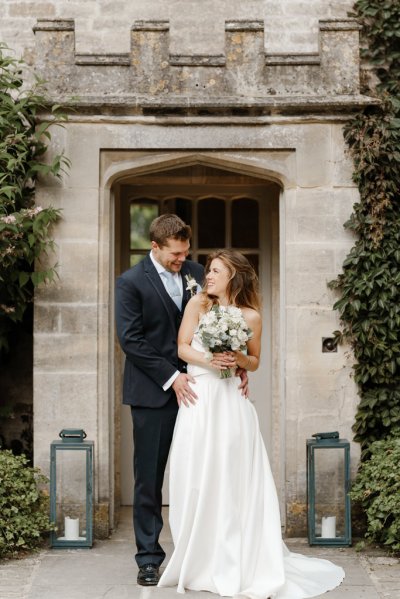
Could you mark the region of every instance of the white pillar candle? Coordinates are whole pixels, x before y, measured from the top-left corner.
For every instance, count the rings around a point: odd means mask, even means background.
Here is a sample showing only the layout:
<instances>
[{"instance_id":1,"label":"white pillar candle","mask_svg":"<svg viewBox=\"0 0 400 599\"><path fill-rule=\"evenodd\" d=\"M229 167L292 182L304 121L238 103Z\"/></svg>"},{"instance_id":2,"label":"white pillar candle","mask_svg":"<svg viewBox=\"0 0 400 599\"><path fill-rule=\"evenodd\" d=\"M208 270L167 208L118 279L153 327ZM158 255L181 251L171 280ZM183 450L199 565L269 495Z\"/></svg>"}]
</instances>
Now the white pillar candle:
<instances>
[{"instance_id":1,"label":"white pillar candle","mask_svg":"<svg viewBox=\"0 0 400 599\"><path fill-rule=\"evenodd\" d=\"M65 540L79 540L79 518L71 518L67 516L66 518L65 516L65 537L64 535Z\"/></svg>"},{"instance_id":2,"label":"white pillar candle","mask_svg":"<svg viewBox=\"0 0 400 599\"><path fill-rule=\"evenodd\" d=\"M335 538L336 536L336 516L328 516L326 517L322 517L321 537L324 538Z\"/></svg>"}]
</instances>

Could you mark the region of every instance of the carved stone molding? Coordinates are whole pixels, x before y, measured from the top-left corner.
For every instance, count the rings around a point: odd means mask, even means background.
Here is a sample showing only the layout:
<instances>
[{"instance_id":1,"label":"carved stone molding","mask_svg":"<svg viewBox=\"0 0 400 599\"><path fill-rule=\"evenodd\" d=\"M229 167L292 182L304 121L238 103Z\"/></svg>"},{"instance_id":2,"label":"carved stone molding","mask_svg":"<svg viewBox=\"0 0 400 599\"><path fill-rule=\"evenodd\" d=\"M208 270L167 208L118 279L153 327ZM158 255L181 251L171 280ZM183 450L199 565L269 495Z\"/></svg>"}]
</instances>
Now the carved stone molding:
<instances>
[{"instance_id":1,"label":"carved stone molding","mask_svg":"<svg viewBox=\"0 0 400 599\"><path fill-rule=\"evenodd\" d=\"M264 46L264 25L262 20L230 20L225 22L225 53L217 55L180 55L170 53L169 22L164 20L136 21L131 28L131 51L124 54L77 54L75 50L75 28L73 19L39 19L34 28L36 39L36 69L48 82L49 95L58 101L67 102L69 97L75 97L74 103L85 110L100 109L131 114L142 114L147 110L182 110L205 110L219 112L225 108L226 115L235 107L253 114L270 114L274 112L332 111L342 112L370 102L359 93L359 24L353 19L324 19L319 22L319 52L308 54L266 54Z\"/></svg>"}]
</instances>

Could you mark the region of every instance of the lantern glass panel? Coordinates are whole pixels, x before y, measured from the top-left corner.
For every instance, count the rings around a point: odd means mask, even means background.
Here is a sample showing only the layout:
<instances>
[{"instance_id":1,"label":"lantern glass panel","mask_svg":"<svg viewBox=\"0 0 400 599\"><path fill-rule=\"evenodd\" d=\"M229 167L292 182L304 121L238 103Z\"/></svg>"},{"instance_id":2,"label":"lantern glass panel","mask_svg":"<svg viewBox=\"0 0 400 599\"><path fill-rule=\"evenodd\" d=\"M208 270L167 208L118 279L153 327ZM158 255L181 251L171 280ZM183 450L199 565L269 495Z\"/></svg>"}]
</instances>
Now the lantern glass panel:
<instances>
[{"instance_id":1,"label":"lantern glass panel","mask_svg":"<svg viewBox=\"0 0 400 599\"><path fill-rule=\"evenodd\" d=\"M60 540L66 540L77 541L85 539L87 535L86 515L87 493L86 468L87 451L67 450L63 448L56 448L56 515L57 537Z\"/></svg>"},{"instance_id":2,"label":"lantern glass panel","mask_svg":"<svg viewBox=\"0 0 400 599\"><path fill-rule=\"evenodd\" d=\"M315 467L315 536L323 538L345 537L345 470L344 459L345 457L343 448L331 448L316 448L314 453Z\"/></svg>"}]
</instances>

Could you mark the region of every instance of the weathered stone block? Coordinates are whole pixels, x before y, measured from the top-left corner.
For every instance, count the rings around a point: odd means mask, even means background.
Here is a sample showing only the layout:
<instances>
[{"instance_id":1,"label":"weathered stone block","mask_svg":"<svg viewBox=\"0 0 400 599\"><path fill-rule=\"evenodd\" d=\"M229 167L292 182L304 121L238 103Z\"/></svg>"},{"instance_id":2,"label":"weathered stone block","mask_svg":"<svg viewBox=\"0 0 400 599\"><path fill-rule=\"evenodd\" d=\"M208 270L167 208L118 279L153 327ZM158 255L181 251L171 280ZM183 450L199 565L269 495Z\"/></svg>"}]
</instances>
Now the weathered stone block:
<instances>
[{"instance_id":1,"label":"weathered stone block","mask_svg":"<svg viewBox=\"0 0 400 599\"><path fill-rule=\"evenodd\" d=\"M327 248L325 244L311 243L296 244L292 243L287 245L286 250L286 267L287 279L289 279L292 273L300 272L306 274L310 273L315 274L320 273L322 276L326 273L331 273L334 269L334 249Z\"/></svg>"},{"instance_id":2,"label":"weathered stone block","mask_svg":"<svg viewBox=\"0 0 400 599\"><path fill-rule=\"evenodd\" d=\"M73 19L56 20L44 19L39 19L34 28L36 40L36 69L42 75L43 79L48 80L52 88L57 88L60 93L70 95L73 93L71 77L71 71L75 69L74 65L75 61L75 28Z\"/></svg>"},{"instance_id":3,"label":"weathered stone block","mask_svg":"<svg viewBox=\"0 0 400 599\"><path fill-rule=\"evenodd\" d=\"M71 302L96 303L98 298L97 297L98 282L97 273L93 271L78 274L75 272L63 271L57 279L49 285L40 287L35 293L35 297L42 302L52 302L56 303Z\"/></svg>"},{"instance_id":4,"label":"weathered stone block","mask_svg":"<svg viewBox=\"0 0 400 599\"><path fill-rule=\"evenodd\" d=\"M285 534L287 538L294 537L302 537L307 535L307 504L298 502L292 502L287 504L286 511L286 527Z\"/></svg>"},{"instance_id":5,"label":"weathered stone block","mask_svg":"<svg viewBox=\"0 0 400 599\"><path fill-rule=\"evenodd\" d=\"M61 372L57 364L55 364L55 370L46 372L36 369L34 373L34 396L35 400L34 419L34 449L35 463L39 465L45 473L49 474L50 443L58 438L59 432L64 428L81 428L85 430L89 439L97 440L98 436L97 421L97 373L80 373ZM53 347L51 351L56 355L57 349Z\"/></svg>"},{"instance_id":6,"label":"weathered stone block","mask_svg":"<svg viewBox=\"0 0 400 599\"><path fill-rule=\"evenodd\" d=\"M97 364L97 340L96 335L74 334L75 335L65 334L52 335L50 334L36 334L34 338L34 368L39 371L51 372L55 371L60 372L66 371L75 372L95 372Z\"/></svg>"},{"instance_id":7,"label":"weathered stone block","mask_svg":"<svg viewBox=\"0 0 400 599\"><path fill-rule=\"evenodd\" d=\"M314 189L298 189L295 199L291 201L290 205L286 204L286 223L287 241L297 243L307 242L311 239L315 242L325 242L331 244L340 244L351 241L351 236L348 231L344 229L343 225L350 215L352 208L352 201L355 196L352 190L342 189L334 191L330 189Z\"/></svg>"},{"instance_id":8,"label":"weathered stone block","mask_svg":"<svg viewBox=\"0 0 400 599\"><path fill-rule=\"evenodd\" d=\"M41 372L35 371L34 378L34 395L35 399L34 420L34 448L35 464L39 465L48 476L50 468L50 443L58 438L59 432L64 428L82 428L87 434L88 439L98 440L97 413L97 373L62 373L56 368L54 372Z\"/></svg>"},{"instance_id":9,"label":"weathered stone block","mask_svg":"<svg viewBox=\"0 0 400 599\"><path fill-rule=\"evenodd\" d=\"M331 273L326 273L323 275L316 275L312 273L296 272L292 273L286 287L286 300L288 305L295 306L299 306L316 305L320 306L331 307L336 299L334 292L328 288L327 283L336 277L337 272L332 269Z\"/></svg>"},{"instance_id":10,"label":"weathered stone block","mask_svg":"<svg viewBox=\"0 0 400 599\"><path fill-rule=\"evenodd\" d=\"M308 358L313 356L311 367L313 373L317 374L319 367L324 375L336 363L342 367L342 358L341 354L343 350L339 345L337 352L327 353L322 353L322 337L329 337L332 332L331 327L337 324L338 317L336 312L321 308L306 309L299 311L297 322L297 350L302 359L305 363ZM310 357L305 355L310 353Z\"/></svg>"},{"instance_id":11,"label":"weathered stone block","mask_svg":"<svg viewBox=\"0 0 400 599\"><path fill-rule=\"evenodd\" d=\"M36 371L34 377L34 394L41 399L35 406L35 431L47 426L52 422L63 422L61 428L67 428L71 425L84 428L90 424L90 429L86 430L91 439L96 431L94 424L96 420L97 396L97 374L84 372L75 373L61 372L56 363L55 371ZM59 430L52 426L51 435L57 436Z\"/></svg>"},{"instance_id":12,"label":"weathered stone block","mask_svg":"<svg viewBox=\"0 0 400 599\"><path fill-rule=\"evenodd\" d=\"M79 125L72 123L65 125L68 132L67 143L65 150L67 156L73 157L74 167L68 174L66 181L69 187L75 187L80 189L89 188L97 188L99 179L99 131L95 128L85 125Z\"/></svg>"},{"instance_id":13,"label":"weathered stone block","mask_svg":"<svg viewBox=\"0 0 400 599\"><path fill-rule=\"evenodd\" d=\"M174 16L169 12L169 18L171 15L171 53L187 55L191 54L198 55L209 53L212 54L222 53L224 43L223 20L224 6L225 2L216 3L209 0L203 0L201 7L201 17L198 10L200 7L192 0L175 0L174 9ZM232 1L236 4L236 0Z\"/></svg>"},{"instance_id":14,"label":"weathered stone block","mask_svg":"<svg viewBox=\"0 0 400 599\"><path fill-rule=\"evenodd\" d=\"M321 59L322 81L324 88L331 93L339 95L354 94L359 92L359 62L358 58L359 50L359 31L362 27L355 23L354 19L331 19L320 21L320 47Z\"/></svg>"},{"instance_id":15,"label":"weathered stone block","mask_svg":"<svg viewBox=\"0 0 400 599\"><path fill-rule=\"evenodd\" d=\"M328 370L324 373L315 374L311 373L306 374L300 373L290 378L291 396L291 401L288 407L288 416L297 419L305 419L310 418L312 423L314 413L328 418L337 412L342 413L346 403L349 390L354 391L352 382L349 377L350 372L349 368L343 367L337 370Z\"/></svg>"},{"instance_id":16,"label":"weathered stone block","mask_svg":"<svg viewBox=\"0 0 400 599\"><path fill-rule=\"evenodd\" d=\"M226 45L225 49L226 57L226 64L227 92L249 96L262 93L263 83L264 59L265 54L264 47L264 26L263 21L257 20L251 21L227 21L225 26L226 30Z\"/></svg>"},{"instance_id":17,"label":"weathered stone block","mask_svg":"<svg viewBox=\"0 0 400 599\"><path fill-rule=\"evenodd\" d=\"M58 305L50 304L43 304L36 300L34 307L34 315L35 325L41 332L46 333L55 333L60 332L60 309Z\"/></svg>"},{"instance_id":18,"label":"weathered stone block","mask_svg":"<svg viewBox=\"0 0 400 599\"><path fill-rule=\"evenodd\" d=\"M95 503L94 510L94 537L97 539L107 539L110 534L110 514L109 516L110 504L107 502L99 502Z\"/></svg>"},{"instance_id":19,"label":"weathered stone block","mask_svg":"<svg viewBox=\"0 0 400 599\"><path fill-rule=\"evenodd\" d=\"M341 187L355 187L355 184L352 179L354 168L354 164L349 152L349 148L344 141L342 126L338 125L332 127L333 166L332 182L334 186Z\"/></svg>"},{"instance_id":20,"label":"weathered stone block","mask_svg":"<svg viewBox=\"0 0 400 599\"><path fill-rule=\"evenodd\" d=\"M9 10L9 15L12 17L19 17L21 16L26 17L35 15L35 17L50 17L55 15L55 5L51 2L14 2L10 5Z\"/></svg>"},{"instance_id":21,"label":"weathered stone block","mask_svg":"<svg viewBox=\"0 0 400 599\"><path fill-rule=\"evenodd\" d=\"M60 260L60 278L62 279L64 273L76 273L77 279L81 278L89 273L97 273L98 263L97 265L98 255L98 245L96 241L88 242L74 240L70 244L67 240L60 244L61 253Z\"/></svg>"},{"instance_id":22,"label":"weathered stone block","mask_svg":"<svg viewBox=\"0 0 400 599\"><path fill-rule=\"evenodd\" d=\"M61 325L60 332L76 334L80 333L85 334L97 334L97 323L98 309L97 305L89 306L83 306L79 304L75 306L61 306L59 307Z\"/></svg>"},{"instance_id":23,"label":"weathered stone block","mask_svg":"<svg viewBox=\"0 0 400 599\"><path fill-rule=\"evenodd\" d=\"M134 69L134 81L137 88L137 92L155 94L162 92L169 92L170 82L169 57L169 25L168 21L137 21L133 26L131 32L131 63Z\"/></svg>"},{"instance_id":24,"label":"weathered stone block","mask_svg":"<svg viewBox=\"0 0 400 599\"><path fill-rule=\"evenodd\" d=\"M332 160L331 129L329 125L324 125L317 124L313 125L299 127L297 134L299 137L296 145L298 150L296 154L297 168L297 179L299 187L321 187L330 186L332 178L331 170Z\"/></svg>"}]
</instances>

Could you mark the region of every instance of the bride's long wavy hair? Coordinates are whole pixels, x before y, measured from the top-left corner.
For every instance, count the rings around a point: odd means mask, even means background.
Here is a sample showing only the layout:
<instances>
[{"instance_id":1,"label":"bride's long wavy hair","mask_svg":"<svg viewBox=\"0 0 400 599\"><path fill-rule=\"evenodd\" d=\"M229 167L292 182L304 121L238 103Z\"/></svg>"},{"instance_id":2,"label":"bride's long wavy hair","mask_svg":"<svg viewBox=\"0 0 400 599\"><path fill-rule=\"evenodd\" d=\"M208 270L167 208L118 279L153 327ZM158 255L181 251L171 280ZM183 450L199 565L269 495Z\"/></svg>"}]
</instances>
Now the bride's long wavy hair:
<instances>
[{"instance_id":1,"label":"bride's long wavy hair","mask_svg":"<svg viewBox=\"0 0 400 599\"><path fill-rule=\"evenodd\" d=\"M260 311L261 307L261 301L259 291L258 277L253 267L244 255L234 250L229 249L215 250L208 256L205 268L205 276L210 270L211 264L214 259L218 259L222 261L230 273L230 279L228 283L227 292L229 304L239 307L248 307ZM217 298L208 293L205 289L203 292L205 309L209 310L213 305L217 303Z\"/></svg>"}]
</instances>

